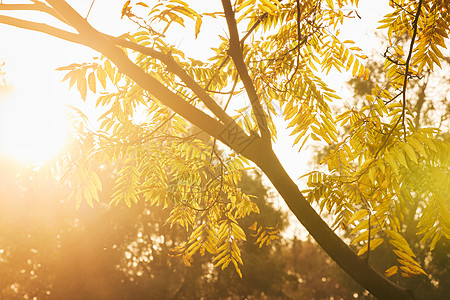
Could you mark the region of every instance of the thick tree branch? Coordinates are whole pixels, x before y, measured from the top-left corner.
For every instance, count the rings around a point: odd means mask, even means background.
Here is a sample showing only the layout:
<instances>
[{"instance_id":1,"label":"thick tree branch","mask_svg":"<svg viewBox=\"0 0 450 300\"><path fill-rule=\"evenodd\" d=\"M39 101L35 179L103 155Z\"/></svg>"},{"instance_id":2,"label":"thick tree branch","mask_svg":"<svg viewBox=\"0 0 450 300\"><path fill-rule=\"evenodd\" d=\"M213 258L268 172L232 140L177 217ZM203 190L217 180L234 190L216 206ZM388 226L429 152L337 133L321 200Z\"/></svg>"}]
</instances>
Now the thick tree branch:
<instances>
[{"instance_id":1,"label":"thick tree branch","mask_svg":"<svg viewBox=\"0 0 450 300\"><path fill-rule=\"evenodd\" d=\"M211 111L219 117L224 124L223 125L200 110L189 104L181 98L173 93L158 81L131 62L124 52L113 45L116 44L147 54L171 65L167 55L150 48L144 47L123 39L103 34L97 31L93 28L79 15L78 22L84 23L84 29L87 34L77 34L53 27L46 24L23 20L12 17L0 15L0 23L47 34L67 41L84 45L98 51L103 54L114 62L122 73L128 76L148 91L164 104L196 126L202 129L209 134L235 150L239 153L249 153L257 151L255 146L249 147L255 140L254 136L249 137L217 104L211 105L212 98L204 91L208 98L202 97L206 106L212 108ZM192 87L194 82L197 86L193 89L202 89L183 69L186 74L185 78L182 73L180 77L189 82L187 78L188 76ZM74 10L71 14L77 14ZM177 64L176 68L182 68ZM79 31L79 28L73 27Z\"/></svg>"},{"instance_id":2,"label":"thick tree branch","mask_svg":"<svg viewBox=\"0 0 450 300\"><path fill-rule=\"evenodd\" d=\"M103 34L115 44L125 47L150 56L159 60L166 64L168 70L176 75L193 91L212 113L216 116L226 125L231 126L234 121L194 79L176 62L170 54L165 54L155 50L121 38ZM86 44L82 42L81 37L78 35L43 24L17 19L5 16L0 16L0 23L11 25L22 28L31 30L35 30L60 38L73 42ZM52 8L40 2L30 4L0 4L0 10L9 10L13 11L22 10L44 12L66 23L68 22Z\"/></svg>"},{"instance_id":3,"label":"thick tree branch","mask_svg":"<svg viewBox=\"0 0 450 300\"><path fill-rule=\"evenodd\" d=\"M67 41L84 45L89 46L86 40L85 40L78 34L59 29L49 25L20 19L8 16L4 16L0 15L0 23L3 24L9 25L20 28L39 32L47 34Z\"/></svg>"},{"instance_id":4,"label":"thick tree branch","mask_svg":"<svg viewBox=\"0 0 450 300\"><path fill-rule=\"evenodd\" d=\"M258 95L243 58L243 49L240 41L233 9L230 0L222 0L222 3L230 35L229 48L229 54L233 60L236 69L240 76L252 106L253 111L262 137L270 146L270 133L267 122L265 113L260 102Z\"/></svg>"},{"instance_id":5,"label":"thick tree branch","mask_svg":"<svg viewBox=\"0 0 450 300\"><path fill-rule=\"evenodd\" d=\"M171 91L157 80L145 72L131 61L123 51L115 46L106 36L96 30L68 4L62 0L48 0L47 2L81 34L86 45L108 57L119 69L119 71L128 76L143 88L148 91L160 101L177 113L212 136L217 138L232 148L239 148L236 144L236 136L230 137L226 134L228 128L202 111L188 103L183 99ZM250 143L250 138L242 132L237 132L238 141ZM231 125L234 131L239 131L235 126Z\"/></svg>"},{"instance_id":6,"label":"thick tree branch","mask_svg":"<svg viewBox=\"0 0 450 300\"><path fill-rule=\"evenodd\" d=\"M235 122L217 103L186 71L175 61L171 54L165 54L151 48L143 46L121 38L106 35L113 43L133 50L152 57L161 61L167 66L167 70L178 76L199 98L213 114L219 118L224 124L229 125Z\"/></svg>"},{"instance_id":7,"label":"thick tree branch","mask_svg":"<svg viewBox=\"0 0 450 300\"><path fill-rule=\"evenodd\" d=\"M54 10L50 7L43 3L38 1L34 1L34 3L24 4L0 4L0 10L3 11L31 11L42 12L50 15L54 17L62 22L67 24L67 21L63 18Z\"/></svg>"},{"instance_id":8,"label":"thick tree branch","mask_svg":"<svg viewBox=\"0 0 450 300\"><path fill-rule=\"evenodd\" d=\"M356 281L376 297L380 299L398 300L403 299L415 299L411 291L403 288L394 284L375 270L362 258L352 251L346 243L330 229L330 228L311 206L302 194L295 183L286 172L273 151L268 148L260 150L259 156L255 162L267 176L287 204L289 208L317 242L332 259Z\"/></svg>"}]
</instances>

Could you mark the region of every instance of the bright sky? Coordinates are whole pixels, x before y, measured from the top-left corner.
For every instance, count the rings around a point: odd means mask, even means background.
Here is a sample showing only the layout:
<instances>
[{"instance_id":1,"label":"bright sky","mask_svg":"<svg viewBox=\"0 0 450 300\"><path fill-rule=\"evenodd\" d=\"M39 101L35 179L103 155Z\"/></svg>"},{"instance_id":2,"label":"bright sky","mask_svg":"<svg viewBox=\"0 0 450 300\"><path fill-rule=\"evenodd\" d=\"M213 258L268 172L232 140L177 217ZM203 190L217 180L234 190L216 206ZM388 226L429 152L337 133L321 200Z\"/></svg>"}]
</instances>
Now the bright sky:
<instances>
[{"instance_id":1,"label":"bright sky","mask_svg":"<svg viewBox=\"0 0 450 300\"><path fill-rule=\"evenodd\" d=\"M63 114L64 104L79 106L86 111L93 107L81 102L75 88L68 92L68 84L60 82L65 73L54 71L58 67L68 65L74 62L86 62L98 54L88 48L63 41L38 33L23 30L0 24L0 39L2 43L0 50L0 61L6 62L6 81L15 88L15 93L0 102L0 147L2 151L19 160L38 162L55 154L63 145L67 128ZM341 31L341 39L352 39L364 50L368 51L376 46L374 36L367 36L366 32L376 27L376 22L385 12L378 1L360 0L359 16L363 19L355 19L347 23ZM120 11L125 0L96 0L88 19L95 28L112 35L118 35L126 31L130 24L120 20ZM218 27L217 20L205 21L199 39L195 40L188 34L182 34L174 39L174 43L199 58L210 53L208 47L215 46L211 41L218 41L217 34L226 35L225 30ZM294 149L286 131L280 130L280 141L275 146L280 158L294 180L305 172L310 155L307 150L300 154ZM93 0L68 0L80 13L85 16ZM327 77L327 82L336 89L341 90L346 77L341 74L333 74ZM203 10L206 1L188 1L195 9ZM207 2L215 8L221 9L220 0ZM3 3L16 3L19 1L3 1ZM92 94L87 100L93 100Z\"/></svg>"},{"instance_id":2,"label":"bright sky","mask_svg":"<svg viewBox=\"0 0 450 300\"><path fill-rule=\"evenodd\" d=\"M5 69L7 83L14 87L14 92L0 101L0 151L7 155L20 161L39 163L56 154L63 146L67 132L67 122L65 116L65 104L82 105L79 95L74 89L68 92L68 83L60 83L64 73L55 71L57 67L63 66L76 62L83 62L98 54L88 48L56 39L42 34L28 31L0 24L0 39L2 43L0 50L0 61L6 62ZM115 20L120 19L120 1L96 1L97 7L94 7L91 16L93 21L97 16L105 21L106 16L115 15ZM88 11L91 1L89 0L69 1L81 12ZM108 32L119 34L118 22L106 22L110 24ZM35 21L43 22L42 19L32 16ZM3 3L16 3L19 1L3 1ZM95 19L95 23L104 24ZM116 2L116 7L113 6L111 2ZM27 18L30 14L24 14Z\"/></svg>"}]
</instances>

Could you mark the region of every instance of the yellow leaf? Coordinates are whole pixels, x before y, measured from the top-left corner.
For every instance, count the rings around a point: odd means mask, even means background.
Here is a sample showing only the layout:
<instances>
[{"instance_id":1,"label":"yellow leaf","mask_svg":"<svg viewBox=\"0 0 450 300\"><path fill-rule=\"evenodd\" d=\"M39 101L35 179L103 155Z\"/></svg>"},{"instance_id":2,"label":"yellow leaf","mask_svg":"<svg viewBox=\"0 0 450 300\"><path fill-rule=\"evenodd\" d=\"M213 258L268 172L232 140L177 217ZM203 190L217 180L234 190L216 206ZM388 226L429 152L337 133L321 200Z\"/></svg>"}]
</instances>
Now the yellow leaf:
<instances>
[{"instance_id":1,"label":"yellow leaf","mask_svg":"<svg viewBox=\"0 0 450 300\"><path fill-rule=\"evenodd\" d=\"M437 243L440 239L442 235L442 232L440 231L438 231L435 236L434 236L430 245L430 251L433 251Z\"/></svg>"},{"instance_id":2,"label":"yellow leaf","mask_svg":"<svg viewBox=\"0 0 450 300\"><path fill-rule=\"evenodd\" d=\"M360 242L360 241L364 241L368 239L368 235L369 231L367 230L363 232L353 240L352 239L351 245L353 245Z\"/></svg>"},{"instance_id":3,"label":"yellow leaf","mask_svg":"<svg viewBox=\"0 0 450 300\"><path fill-rule=\"evenodd\" d=\"M86 79L84 78L79 78L77 81L77 88L79 91L82 99L85 100L86 98L87 90L87 86Z\"/></svg>"},{"instance_id":4,"label":"yellow leaf","mask_svg":"<svg viewBox=\"0 0 450 300\"><path fill-rule=\"evenodd\" d=\"M365 71L364 65L361 64L358 72L358 77L362 77L364 75Z\"/></svg>"},{"instance_id":5,"label":"yellow leaf","mask_svg":"<svg viewBox=\"0 0 450 300\"><path fill-rule=\"evenodd\" d=\"M115 72L115 71L112 66L109 60L106 60L104 64L105 70L111 81L112 82L114 82Z\"/></svg>"},{"instance_id":6,"label":"yellow leaf","mask_svg":"<svg viewBox=\"0 0 450 300\"><path fill-rule=\"evenodd\" d=\"M79 68L78 70L75 70L69 73L72 74L70 78L69 84L69 88L71 88L76 82L78 78L80 72Z\"/></svg>"},{"instance_id":7,"label":"yellow leaf","mask_svg":"<svg viewBox=\"0 0 450 300\"><path fill-rule=\"evenodd\" d=\"M183 255L183 261L185 265L185 266L190 267L192 266L192 257L191 257L187 255Z\"/></svg>"},{"instance_id":8,"label":"yellow leaf","mask_svg":"<svg viewBox=\"0 0 450 300\"><path fill-rule=\"evenodd\" d=\"M202 233L203 227L204 229L205 224L201 224L201 225L197 227L191 235L191 239L194 239L192 240L199 238Z\"/></svg>"},{"instance_id":9,"label":"yellow leaf","mask_svg":"<svg viewBox=\"0 0 450 300\"><path fill-rule=\"evenodd\" d=\"M187 250L185 251L188 252L193 255L194 254L195 254L202 245L202 241L199 239L197 240L189 246Z\"/></svg>"},{"instance_id":10,"label":"yellow leaf","mask_svg":"<svg viewBox=\"0 0 450 300\"><path fill-rule=\"evenodd\" d=\"M334 7L333 0L326 0L328 6L333 10L334 10Z\"/></svg>"},{"instance_id":11,"label":"yellow leaf","mask_svg":"<svg viewBox=\"0 0 450 300\"><path fill-rule=\"evenodd\" d=\"M392 147L389 151L389 153L393 155L397 160L402 165L407 168L409 168L408 164L407 163L406 159L403 153L400 149Z\"/></svg>"},{"instance_id":12,"label":"yellow leaf","mask_svg":"<svg viewBox=\"0 0 450 300\"><path fill-rule=\"evenodd\" d=\"M217 262L214 266L215 267L217 267L221 265L230 260L230 254L227 254L227 252L224 252L225 255L219 260Z\"/></svg>"},{"instance_id":13,"label":"yellow leaf","mask_svg":"<svg viewBox=\"0 0 450 300\"><path fill-rule=\"evenodd\" d=\"M258 244L262 242L260 241L262 241L265 236L266 238L266 233L267 232L263 231L260 236L259 236L255 242L255 244Z\"/></svg>"},{"instance_id":14,"label":"yellow leaf","mask_svg":"<svg viewBox=\"0 0 450 300\"><path fill-rule=\"evenodd\" d=\"M88 75L88 84L89 88L92 92L96 93L96 81L94 73L93 72Z\"/></svg>"},{"instance_id":15,"label":"yellow leaf","mask_svg":"<svg viewBox=\"0 0 450 300\"><path fill-rule=\"evenodd\" d=\"M406 139L409 144L421 155L426 158L428 157L427 154L427 153L419 140L414 137L411 136Z\"/></svg>"},{"instance_id":16,"label":"yellow leaf","mask_svg":"<svg viewBox=\"0 0 450 300\"><path fill-rule=\"evenodd\" d=\"M98 68L97 69L97 76L101 84L104 89L106 88L106 80L107 74L104 69L100 67Z\"/></svg>"},{"instance_id":17,"label":"yellow leaf","mask_svg":"<svg viewBox=\"0 0 450 300\"><path fill-rule=\"evenodd\" d=\"M398 271L398 266L395 265L386 270L384 274L386 276L384 277L389 277L397 273Z\"/></svg>"},{"instance_id":18,"label":"yellow leaf","mask_svg":"<svg viewBox=\"0 0 450 300\"><path fill-rule=\"evenodd\" d=\"M102 190L102 186L101 181L99 177L96 172L91 172L91 177L94 183L97 190L101 192Z\"/></svg>"},{"instance_id":19,"label":"yellow leaf","mask_svg":"<svg viewBox=\"0 0 450 300\"><path fill-rule=\"evenodd\" d=\"M393 250L394 253L400 258L406 261L413 262L415 262L414 258L409 255L406 253L402 251L398 250ZM389 241L392 242L392 241L393 240Z\"/></svg>"},{"instance_id":20,"label":"yellow leaf","mask_svg":"<svg viewBox=\"0 0 450 300\"><path fill-rule=\"evenodd\" d=\"M369 69L365 69L364 81L365 80L369 80Z\"/></svg>"},{"instance_id":21,"label":"yellow leaf","mask_svg":"<svg viewBox=\"0 0 450 300\"><path fill-rule=\"evenodd\" d=\"M115 76L115 78L113 82L115 83L113 84L117 84L122 77L122 74L119 72L117 72Z\"/></svg>"},{"instance_id":22,"label":"yellow leaf","mask_svg":"<svg viewBox=\"0 0 450 300\"><path fill-rule=\"evenodd\" d=\"M372 240L371 241L370 246L370 250L374 250L375 249L384 242L384 239L382 238L377 238Z\"/></svg>"},{"instance_id":23,"label":"yellow leaf","mask_svg":"<svg viewBox=\"0 0 450 300\"><path fill-rule=\"evenodd\" d=\"M376 180L377 170L377 168L373 166L371 166L368 171L368 175L370 180L372 184L375 184Z\"/></svg>"},{"instance_id":24,"label":"yellow leaf","mask_svg":"<svg viewBox=\"0 0 450 300\"><path fill-rule=\"evenodd\" d=\"M130 8L129 9L129 5L131 1L129 0L127 0L123 6L121 13L121 18L126 15Z\"/></svg>"},{"instance_id":25,"label":"yellow leaf","mask_svg":"<svg viewBox=\"0 0 450 300\"><path fill-rule=\"evenodd\" d=\"M195 38L197 38L200 31L200 30L202 23L202 19L201 17L197 17L195 25Z\"/></svg>"},{"instance_id":26,"label":"yellow leaf","mask_svg":"<svg viewBox=\"0 0 450 300\"><path fill-rule=\"evenodd\" d=\"M368 219L361 221L358 225L357 224L353 230L352 228L351 234L356 234L358 231L368 228Z\"/></svg>"},{"instance_id":27,"label":"yellow leaf","mask_svg":"<svg viewBox=\"0 0 450 300\"><path fill-rule=\"evenodd\" d=\"M358 251L357 255L359 256L365 253L368 249L368 244L366 244Z\"/></svg>"},{"instance_id":28,"label":"yellow leaf","mask_svg":"<svg viewBox=\"0 0 450 300\"><path fill-rule=\"evenodd\" d=\"M260 248L269 240L269 236L267 235L260 241L259 248Z\"/></svg>"},{"instance_id":29,"label":"yellow leaf","mask_svg":"<svg viewBox=\"0 0 450 300\"><path fill-rule=\"evenodd\" d=\"M242 274L240 269L236 263L234 263L234 264L236 271L240 277L241 278L242 278Z\"/></svg>"},{"instance_id":30,"label":"yellow leaf","mask_svg":"<svg viewBox=\"0 0 450 300\"><path fill-rule=\"evenodd\" d=\"M257 221L256 221L249 227L247 228L251 229L249 230L256 231L257 227Z\"/></svg>"},{"instance_id":31,"label":"yellow leaf","mask_svg":"<svg viewBox=\"0 0 450 300\"><path fill-rule=\"evenodd\" d=\"M275 14L279 12L277 5L273 4L270 0L260 0L261 4L259 6L260 9L269 14L275 15Z\"/></svg>"},{"instance_id":32,"label":"yellow leaf","mask_svg":"<svg viewBox=\"0 0 450 300\"><path fill-rule=\"evenodd\" d=\"M417 164L418 162L416 154L413 148L407 143L403 142L399 142L399 146L405 151L410 160L411 160Z\"/></svg>"},{"instance_id":33,"label":"yellow leaf","mask_svg":"<svg viewBox=\"0 0 450 300\"><path fill-rule=\"evenodd\" d=\"M203 244L205 245L204 246L207 251L212 254L215 254L216 253L216 249L215 249L214 245L208 242L207 242Z\"/></svg>"},{"instance_id":34,"label":"yellow leaf","mask_svg":"<svg viewBox=\"0 0 450 300\"><path fill-rule=\"evenodd\" d=\"M135 4L137 5L141 5L139 6L147 7L148 9L148 5L142 2L138 2L138 3Z\"/></svg>"},{"instance_id":35,"label":"yellow leaf","mask_svg":"<svg viewBox=\"0 0 450 300\"><path fill-rule=\"evenodd\" d=\"M246 239L245 233L239 225L233 222L231 224L233 235L237 238L245 241Z\"/></svg>"},{"instance_id":36,"label":"yellow leaf","mask_svg":"<svg viewBox=\"0 0 450 300\"><path fill-rule=\"evenodd\" d=\"M368 215L368 213L366 209L362 209L354 213L350 219L349 219L348 223L349 225L354 223L356 221L361 219L367 215Z\"/></svg>"},{"instance_id":37,"label":"yellow leaf","mask_svg":"<svg viewBox=\"0 0 450 300\"><path fill-rule=\"evenodd\" d=\"M397 163L393 157L390 153L385 153L384 155L384 159L390 166L396 175L398 175L398 171L399 172Z\"/></svg>"},{"instance_id":38,"label":"yellow leaf","mask_svg":"<svg viewBox=\"0 0 450 300\"><path fill-rule=\"evenodd\" d=\"M254 5L255 1L256 0L250 0L242 1L240 0L236 2L237 7L236 10L238 12L244 8L245 8L251 5Z\"/></svg>"},{"instance_id":39,"label":"yellow leaf","mask_svg":"<svg viewBox=\"0 0 450 300\"><path fill-rule=\"evenodd\" d=\"M359 64L358 60L355 60L352 71L352 76L355 76L357 74L359 66Z\"/></svg>"}]
</instances>

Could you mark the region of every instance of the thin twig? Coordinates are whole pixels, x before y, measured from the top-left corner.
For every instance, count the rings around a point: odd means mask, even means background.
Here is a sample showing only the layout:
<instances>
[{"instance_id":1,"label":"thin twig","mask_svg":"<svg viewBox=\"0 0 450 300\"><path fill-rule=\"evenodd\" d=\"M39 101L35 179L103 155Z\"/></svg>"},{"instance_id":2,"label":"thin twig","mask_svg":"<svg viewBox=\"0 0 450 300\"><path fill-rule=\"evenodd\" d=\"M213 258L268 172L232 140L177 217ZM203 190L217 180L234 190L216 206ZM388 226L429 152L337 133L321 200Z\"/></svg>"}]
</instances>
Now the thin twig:
<instances>
[{"instance_id":1,"label":"thin twig","mask_svg":"<svg viewBox=\"0 0 450 300\"><path fill-rule=\"evenodd\" d=\"M241 39L239 44L243 44L246 39L268 15L269 14L265 13L260 17L258 19L247 32ZM230 58L231 57L227 54L224 59L221 63L217 69L217 70L213 75L208 82L205 87L205 89L208 89L217 74L217 71L222 69L229 60Z\"/></svg>"},{"instance_id":2,"label":"thin twig","mask_svg":"<svg viewBox=\"0 0 450 300\"><path fill-rule=\"evenodd\" d=\"M95 3L95 0L93 0L88 11L85 19L88 19L90 13L94 3Z\"/></svg>"},{"instance_id":3,"label":"thin twig","mask_svg":"<svg viewBox=\"0 0 450 300\"><path fill-rule=\"evenodd\" d=\"M404 137L406 140L406 126L405 122L406 104L406 94L408 79L409 68L413 50L414 46L414 42L416 37L418 24L418 20L420 15L422 3L423 0L419 0L418 7L413 24L413 33L410 44L408 56L406 60L406 65L404 77L403 88L403 93L402 114L402 124L404 132Z\"/></svg>"},{"instance_id":4,"label":"thin twig","mask_svg":"<svg viewBox=\"0 0 450 300\"><path fill-rule=\"evenodd\" d=\"M369 263L370 252L371 236L371 213L369 210L368 227L368 247L366 259L366 262Z\"/></svg>"}]
</instances>

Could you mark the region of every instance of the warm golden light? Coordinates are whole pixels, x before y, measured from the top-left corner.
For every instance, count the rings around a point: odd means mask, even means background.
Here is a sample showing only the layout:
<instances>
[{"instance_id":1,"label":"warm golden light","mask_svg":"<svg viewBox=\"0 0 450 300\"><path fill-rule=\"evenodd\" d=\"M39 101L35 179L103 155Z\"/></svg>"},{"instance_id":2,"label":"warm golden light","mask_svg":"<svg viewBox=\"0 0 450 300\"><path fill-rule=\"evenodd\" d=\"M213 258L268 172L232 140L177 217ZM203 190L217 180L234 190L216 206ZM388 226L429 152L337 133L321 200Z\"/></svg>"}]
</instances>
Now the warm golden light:
<instances>
[{"instance_id":1,"label":"warm golden light","mask_svg":"<svg viewBox=\"0 0 450 300\"><path fill-rule=\"evenodd\" d=\"M0 99L0 151L9 156L19 161L29 163L41 163L56 155L63 147L67 137L68 128L62 104L58 103L54 100L45 99L44 95L33 95L32 93L23 91L16 91L6 97Z\"/></svg>"}]
</instances>

